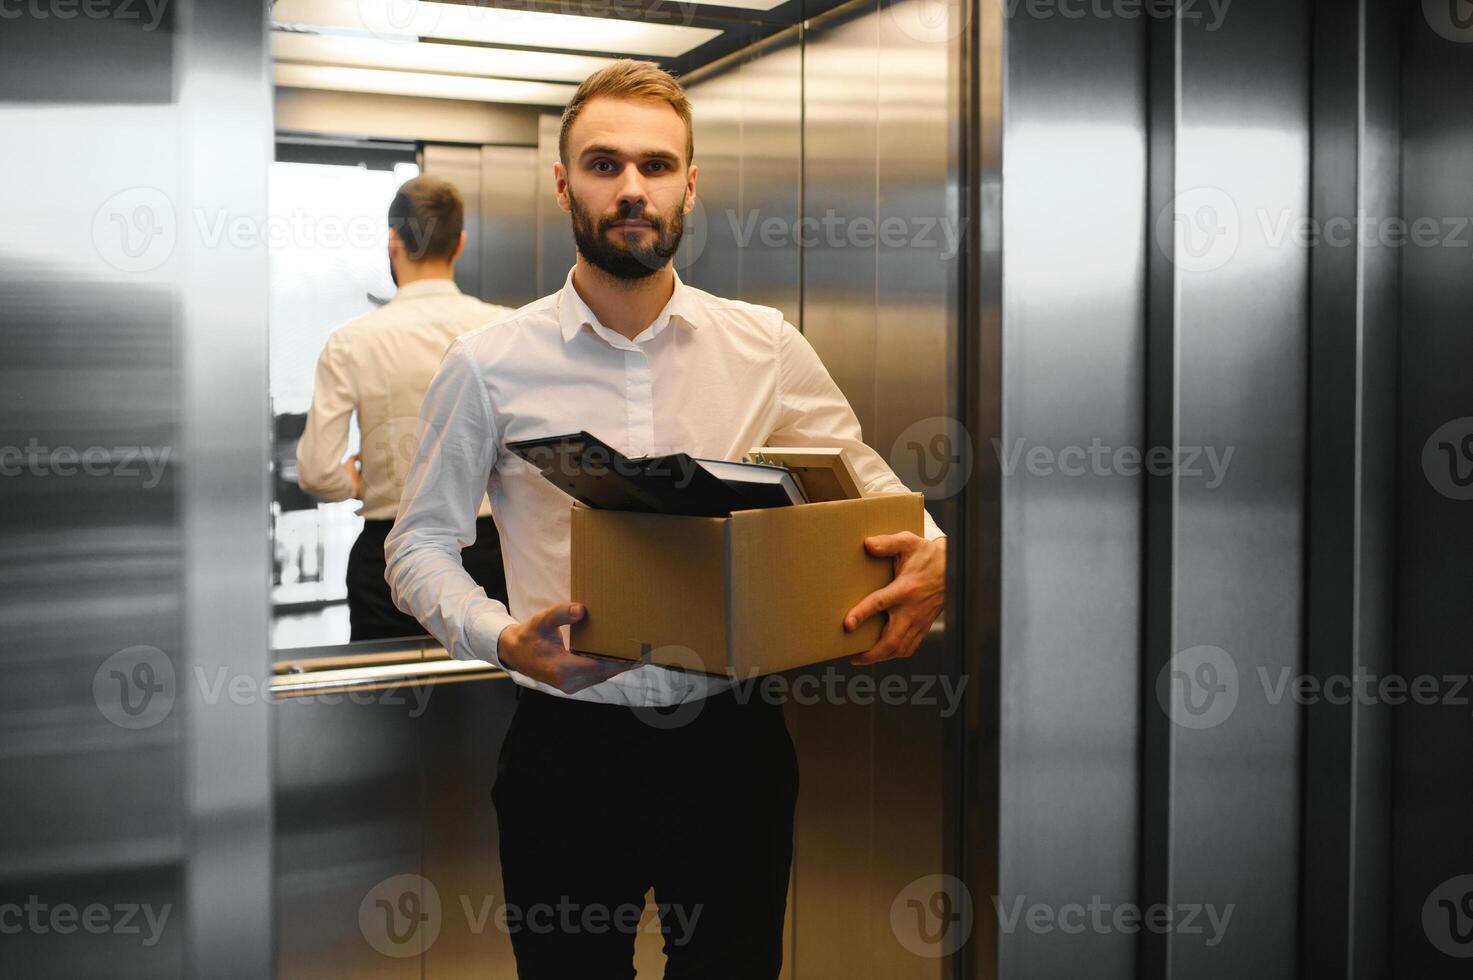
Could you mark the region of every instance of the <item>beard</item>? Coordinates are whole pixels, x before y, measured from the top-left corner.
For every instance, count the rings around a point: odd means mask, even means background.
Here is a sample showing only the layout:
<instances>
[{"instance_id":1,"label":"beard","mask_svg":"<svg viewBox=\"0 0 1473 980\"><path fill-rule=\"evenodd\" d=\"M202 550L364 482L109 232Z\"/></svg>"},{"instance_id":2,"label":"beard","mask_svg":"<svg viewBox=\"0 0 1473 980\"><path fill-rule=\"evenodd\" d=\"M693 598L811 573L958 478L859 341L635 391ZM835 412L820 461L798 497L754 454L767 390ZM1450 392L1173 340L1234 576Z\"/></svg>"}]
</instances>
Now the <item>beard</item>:
<instances>
[{"instance_id":1,"label":"beard","mask_svg":"<svg viewBox=\"0 0 1473 980\"><path fill-rule=\"evenodd\" d=\"M619 279L636 280L648 277L666 265L677 250L683 235L684 197L666 216L647 209L640 203L621 202L616 215L596 217L579 203L569 186L567 194L571 205L573 233L578 252L594 266ZM614 223L626 219L642 219L650 225L651 237L644 230L624 231L613 228Z\"/></svg>"}]
</instances>

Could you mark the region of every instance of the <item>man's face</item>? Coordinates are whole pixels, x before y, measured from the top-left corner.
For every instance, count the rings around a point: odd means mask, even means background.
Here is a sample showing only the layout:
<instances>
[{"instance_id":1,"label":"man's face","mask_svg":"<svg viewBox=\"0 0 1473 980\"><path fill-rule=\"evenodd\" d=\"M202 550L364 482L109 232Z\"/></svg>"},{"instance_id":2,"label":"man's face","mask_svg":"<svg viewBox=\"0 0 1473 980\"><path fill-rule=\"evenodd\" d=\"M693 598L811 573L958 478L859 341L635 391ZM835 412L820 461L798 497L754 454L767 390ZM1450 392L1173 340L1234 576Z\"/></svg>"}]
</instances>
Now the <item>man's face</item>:
<instances>
[{"instance_id":1,"label":"man's face","mask_svg":"<svg viewBox=\"0 0 1473 980\"><path fill-rule=\"evenodd\" d=\"M560 163L554 166L559 204L571 213L575 242L584 259L620 279L641 279L666 266L681 242L684 215L694 206L696 169L685 160L686 128L677 113L665 103L602 97L587 102L569 132L567 169Z\"/></svg>"}]
</instances>

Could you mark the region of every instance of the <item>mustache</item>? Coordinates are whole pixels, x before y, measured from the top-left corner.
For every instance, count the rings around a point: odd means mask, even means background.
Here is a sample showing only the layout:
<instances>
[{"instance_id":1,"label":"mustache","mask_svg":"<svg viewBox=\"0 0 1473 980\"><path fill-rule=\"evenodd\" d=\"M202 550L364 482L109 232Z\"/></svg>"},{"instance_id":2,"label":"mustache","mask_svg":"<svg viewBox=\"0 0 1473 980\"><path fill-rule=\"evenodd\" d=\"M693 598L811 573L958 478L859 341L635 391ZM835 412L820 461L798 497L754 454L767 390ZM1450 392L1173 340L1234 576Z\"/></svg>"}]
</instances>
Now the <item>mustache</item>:
<instances>
[{"instance_id":1,"label":"mustache","mask_svg":"<svg viewBox=\"0 0 1473 980\"><path fill-rule=\"evenodd\" d=\"M615 214L600 217L597 227L600 233L612 230L616 223L627 220L641 220L650 225L651 229L657 233L662 231L666 223L659 213L649 208L642 202L620 203Z\"/></svg>"}]
</instances>

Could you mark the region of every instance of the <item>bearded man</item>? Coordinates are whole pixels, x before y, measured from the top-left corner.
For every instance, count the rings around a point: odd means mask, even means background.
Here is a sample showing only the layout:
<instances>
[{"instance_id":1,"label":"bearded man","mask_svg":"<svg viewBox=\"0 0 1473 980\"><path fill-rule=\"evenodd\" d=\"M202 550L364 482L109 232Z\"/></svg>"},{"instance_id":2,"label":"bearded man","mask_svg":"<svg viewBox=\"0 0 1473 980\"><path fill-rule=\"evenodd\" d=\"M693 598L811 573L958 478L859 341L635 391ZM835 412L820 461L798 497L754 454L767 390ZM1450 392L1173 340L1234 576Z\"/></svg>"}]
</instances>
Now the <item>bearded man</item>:
<instances>
[{"instance_id":1,"label":"bearded man","mask_svg":"<svg viewBox=\"0 0 1473 980\"><path fill-rule=\"evenodd\" d=\"M584 80L563 115L554 181L559 205L571 214L578 256L561 290L454 341L422 403L419 446L386 548L388 580L397 606L421 621L453 657L497 663L520 685L517 707L501 748L494 787L508 923L520 978L632 979L634 938L649 889L659 907L669 980L779 977L798 767L779 703L738 697L729 680L648 665L611 663L570 653L566 630L591 611L569 601L570 499L506 447L507 442L586 430L629 457L684 451L694 456L737 460L754 445L843 447L868 493L906 490L880 456L864 443L856 416L805 338L774 309L717 297L682 283L670 265L697 192L690 104L673 77L650 63L620 59ZM852 661L861 665L913 654L943 605L946 541L928 514L924 536L907 533L865 539L870 554L894 558L895 579L847 613L846 629L884 612L889 620L875 646ZM461 566L461 547L473 540L476 503L488 493L506 561L509 605L487 597ZM651 711L700 701L699 711L679 726L651 723Z\"/></svg>"}]
</instances>

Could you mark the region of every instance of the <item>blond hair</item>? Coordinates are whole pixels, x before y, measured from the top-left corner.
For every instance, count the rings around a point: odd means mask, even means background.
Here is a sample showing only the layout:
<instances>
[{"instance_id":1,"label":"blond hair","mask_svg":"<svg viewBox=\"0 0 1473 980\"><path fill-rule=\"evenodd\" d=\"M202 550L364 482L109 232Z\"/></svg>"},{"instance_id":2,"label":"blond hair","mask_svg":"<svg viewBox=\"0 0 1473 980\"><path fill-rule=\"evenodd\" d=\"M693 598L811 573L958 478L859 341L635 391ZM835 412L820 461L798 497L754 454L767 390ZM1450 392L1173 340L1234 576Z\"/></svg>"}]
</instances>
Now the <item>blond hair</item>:
<instances>
[{"instance_id":1,"label":"blond hair","mask_svg":"<svg viewBox=\"0 0 1473 980\"><path fill-rule=\"evenodd\" d=\"M690 163L693 156L693 143L691 106L679 82L670 74L651 62L632 59L620 59L588 76L579 86L563 113L559 137L559 154L565 167L568 162L568 145L571 126L588 102L599 97L607 97L657 102L669 105L681 119L686 129L686 164Z\"/></svg>"}]
</instances>

